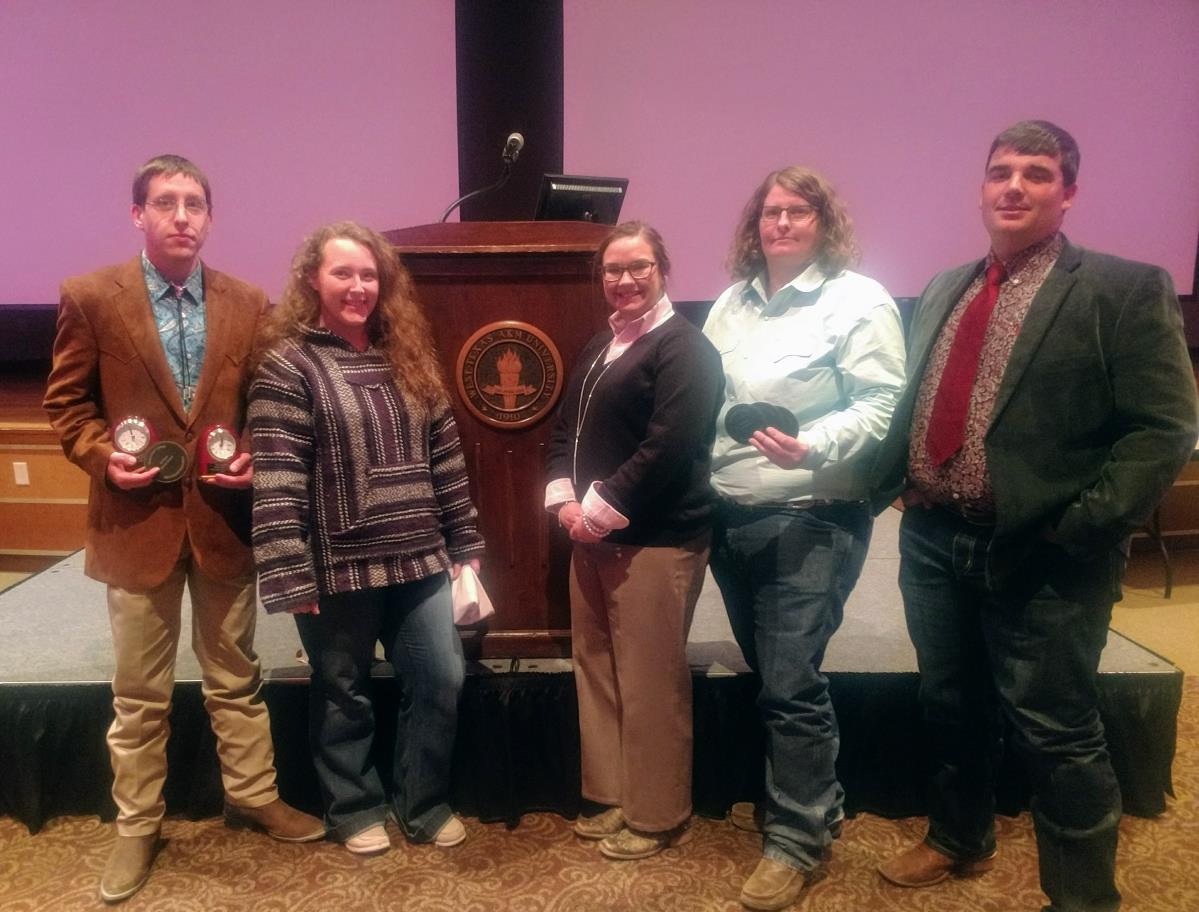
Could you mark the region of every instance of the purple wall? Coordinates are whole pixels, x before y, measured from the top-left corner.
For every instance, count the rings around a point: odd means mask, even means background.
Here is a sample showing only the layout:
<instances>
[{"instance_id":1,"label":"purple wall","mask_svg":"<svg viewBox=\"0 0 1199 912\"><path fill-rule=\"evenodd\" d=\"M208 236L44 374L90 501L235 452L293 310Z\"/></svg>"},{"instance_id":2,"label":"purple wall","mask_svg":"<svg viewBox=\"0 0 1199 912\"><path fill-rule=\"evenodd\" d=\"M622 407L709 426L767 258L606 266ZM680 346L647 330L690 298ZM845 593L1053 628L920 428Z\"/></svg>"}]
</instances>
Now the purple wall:
<instances>
[{"instance_id":1,"label":"purple wall","mask_svg":"<svg viewBox=\"0 0 1199 912\"><path fill-rule=\"evenodd\" d=\"M676 263L672 292L679 299L713 298L727 282L722 265L733 223L753 184L771 168L797 160L827 172L850 203L865 253L862 268L900 295L916 295L934 271L982 253L985 242L975 209L985 147L996 130L1026 115L1054 119L1076 134L1084 150L1080 194L1065 226L1073 240L1170 268L1181 293L1193 292L1199 175L1199 4L1192 0L921 0L917 2L777 0L565 0L566 171L630 176L626 215L647 218L664 232ZM450 0L356 0L335 7L323 0L211 0L203 4L123 0L1 0L0 22L0 304L54 301L61 278L131 256L140 242L128 219L130 177L137 164L161 150L188 154L209 172L215 189L215 226L205 254L213 264L279 292L291 253L307 231L327 220L351 216L383 229L432 221L458 192L454 84L454 9Z\"/></svg>"},{"instance_id":2,"label":"purple wall","mask_svg":"<svg viewBox=\"0 0 1199 912\"><path fill-rule=\"evenodd\" d=\"M436 0L355 0L337 5L323 0L207 0L199 4L142 0L2 0L0 15L0 304L55 302L60 279L129 257L140 249L140 235L129 222L130 182L137 164L162 151L190 156L207 172L214 188L214 227L204 255L214 266L260 284L273 295L281 289L291 255L307 232L333 218L355 218L382 230L433 221L457 194L453 3Z\"/></svg>"},{"instance_id":3,"label":"purple wall","mask_svg":"<svg viewBox=\"0 0 1199 912\"><path fill-rule=\"evenodd\" d=\"M672 293L677 300L713 298L728 282L722 266L735 220L753 187L771 169L796 161L830 176L850 205L864 252L861 270L883 281L895 296L916 296L935 272L984 253L987 245L976 208L985 155L992 137L1011 122L1028 117L1055 120L1075 135L1082 150L1079 193L1064 229L1076 242L1168 267L1181 294L1192 292L1199 224L1199 4L1193 0L874 0L653 0L565 0L565 169L572 173L627 176L631 181L623 215L643 218L661 229L675 262Z\"/></svg>"}]
</instances>

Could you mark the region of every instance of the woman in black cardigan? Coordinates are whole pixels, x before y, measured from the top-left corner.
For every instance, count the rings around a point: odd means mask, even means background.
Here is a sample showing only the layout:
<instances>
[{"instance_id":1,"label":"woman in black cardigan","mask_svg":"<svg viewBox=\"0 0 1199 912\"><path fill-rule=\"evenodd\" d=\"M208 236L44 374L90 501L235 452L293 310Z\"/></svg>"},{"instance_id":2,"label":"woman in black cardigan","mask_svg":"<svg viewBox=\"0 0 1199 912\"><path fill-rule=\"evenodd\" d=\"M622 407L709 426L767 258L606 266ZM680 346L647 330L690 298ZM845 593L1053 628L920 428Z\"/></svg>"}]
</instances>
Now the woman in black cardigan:
<instances>
[{"instance_id":1,"label":"woman in black cardigan","mask_svg":"<svg viewBox=\"0 0 1199 912\"><path fill-rule=\"evenodd\" d=\"M691 682L684 645L702 582L710 544L711 495L708 482L709 460L724 378L718 353L695 326L674 312L664 289L671 264L659 234L645 223L629 222L616 227L598 248L595 267L611 311L610 330L599 334L583 349L565 395L550 442L546 505L574 541L570 580L574 667L579 701L583 796L603 808L574 826L579 837L599 840L603 855L620 860L643 858L685 842L690 836L692 731Z\"/></svg>"}]
</instances>

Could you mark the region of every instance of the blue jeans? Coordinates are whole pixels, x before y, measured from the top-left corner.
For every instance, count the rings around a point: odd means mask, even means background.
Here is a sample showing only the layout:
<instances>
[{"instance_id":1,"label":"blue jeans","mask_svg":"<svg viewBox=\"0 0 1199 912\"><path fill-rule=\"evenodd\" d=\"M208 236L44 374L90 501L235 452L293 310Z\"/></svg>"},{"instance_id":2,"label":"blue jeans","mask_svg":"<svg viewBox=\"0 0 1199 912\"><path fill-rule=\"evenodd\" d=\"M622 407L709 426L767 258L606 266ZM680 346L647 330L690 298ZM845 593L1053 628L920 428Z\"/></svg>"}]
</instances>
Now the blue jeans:
<instances>
[{"instance_id":1,"label":"blue jeans","mask_svg":"<svg viewBox=\"0 0 1199 912\"><path fill-rule=\"evenodd\" d=\"M1004 718L1010 723L1014 743L1029 772L1033 793L1032 809L1039 854L1041 886L1057 912L1110 912L1120 907L1113 873L1121 799L1109 758L1097 704L1097 670L1111 615L1111 555L1080 563L1049 542L1036 545L1016 581L999 591L988 583L985 568L993 528L969 523L944 509L912 507L903 514L900 538L900 582L910 636L917 652L921 678L920 695L934 765L930 791L928 844L952 857L971 860L995 851L993 788Z\"/></svg>"},{"instance_id":2,"label":"blue jeans","mask_svg":"<svg viewBox=\"0 0 1199 912\"><path fill-rule=\"evenodd\" d=\"M342 841L386 819L387 804L380 778L370 759L375 727L369 677L377 640L401 680L402 690L394 756L392 809L404 833L415 842L430 842L452 814L446 802L457 721L458 701L466 673L461 643L453 624L448 575L440 574L416 582L320 597L320 614L295 616L300 637L311 663L309 739L326 807L326 822L335 837Z\"/></svg>"},{"instance_id":3,"label":"blue jeans","mask_svg":"<svg viewBox=\"0 0 1199 912\"><path fill-rule=\"evenodd\" d=\"M766 799L764 856L802 871L818 865L843 817L843 790L835 775L840 732L821 666L828 642L841 623L844 605L863 567L873 521L865 504L844 503L799 510L780 506L747 508L725 505L719 508L711 559L712 572L722 593L734 635L750 667L758 673L762 682L758 702L766 731Z\"/></svg>"}]
</instances>

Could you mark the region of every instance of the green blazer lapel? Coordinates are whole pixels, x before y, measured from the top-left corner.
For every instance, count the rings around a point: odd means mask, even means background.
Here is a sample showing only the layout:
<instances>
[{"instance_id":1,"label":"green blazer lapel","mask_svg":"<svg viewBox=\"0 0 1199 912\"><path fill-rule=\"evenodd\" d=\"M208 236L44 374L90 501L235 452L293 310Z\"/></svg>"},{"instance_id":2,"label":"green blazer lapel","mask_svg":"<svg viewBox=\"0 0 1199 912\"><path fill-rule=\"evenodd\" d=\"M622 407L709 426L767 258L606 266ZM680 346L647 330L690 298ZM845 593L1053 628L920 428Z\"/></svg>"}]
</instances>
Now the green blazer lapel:
<instances>
[{"instance_id":1,"label":"green blazer lapel","mask_svg":"<svg viewBox=\"0 0 1199 912\"><path fill-rule=\"evenodd\" d=\"M233 330L234 316L232 309L235 305L229 298L229 290L223 275L204 266L205 324L206 337L204 361L193 401L189 423L204 412L204 408L218 377L229 346L230 334ZM231 416L225 420L233 420Z\"/></svg>"},{"instance_id":2,"label":"green blazer lapel","mask_svg":"<svg viewBox=\"0 0 1199 912\"><path fill-rule=\"evenodd\" d=\"M913 316L913 325L918 331L913 337L908 353L908 372L910 379L923 378L931 352L949 315L966 290L982 268L982 261L956 269L944 275L944 290L929 291L921 301L919 312Z\"/></svg>"},{"instance_id":3,"label":"green blazer lapel","mask_svg":"<svg viewBox=\"0 0 1199 912\"><path fill-rule=\"evenodd\" d=\"M1033 361L1038 350L1076 280L1075 272L1081 260L1080 251L1067 242L1034 298L1020 328L999 388L988 429L998 421L1028 367Z\"/></svg>"},{"instance_id":4,"label":"green blazer lapel","mask_svg":"<svg viewBox=\"0 0 1199 912\"><path fill-rule=\"evenodd\" d=\"M901 492L906 475L912 416L931 352L949 314L981 268L981 263L972 263L940 274L931 282L922 295L909 325L907 351L907 384L892 416L890 428L879 449L872 472L872 485L875 489L874 506L877 513Z\"/></svg>"},{"instance_id":5,"label":"green blazer lapel","mask_svg":"<svg viewBox=\"0 0 1199 912\"><path fill-rule=\"evenodd\" d=\"M144 364L146 371L165 403L181 424L186 424L186 415L178 389L165 356L142 273L140 256L129 263L117 274L118 289L113 297L113 303L133 347Z\"/></svg>"},{"instance_id":6,"label":"green blazer lapel","mask_svg":"<svg viewBox=\"0 0 1199 912\"><path fill-rule=\"evenodd\" d=\"M938 276L922 296L912 319L907 357L907 386L892 419L893 424L900 422L902 427L908 427L933 348L950 313L981 268L981 263L973 263Z\"/></svg>"}]
</instances>

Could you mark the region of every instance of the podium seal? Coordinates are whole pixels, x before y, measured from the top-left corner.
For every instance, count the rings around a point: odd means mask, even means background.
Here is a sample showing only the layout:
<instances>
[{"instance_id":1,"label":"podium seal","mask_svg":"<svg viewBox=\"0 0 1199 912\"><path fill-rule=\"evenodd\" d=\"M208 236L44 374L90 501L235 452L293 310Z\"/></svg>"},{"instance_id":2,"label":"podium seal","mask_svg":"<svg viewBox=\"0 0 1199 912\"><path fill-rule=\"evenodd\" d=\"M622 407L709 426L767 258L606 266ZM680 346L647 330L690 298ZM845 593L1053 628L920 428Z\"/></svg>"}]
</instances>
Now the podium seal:
<instances>
[{"instance_id":1,"label":"podium seal","mask_svg":"<svg viewBox=\"0 0 1199 912\"><path fill-rule=\"evenodd\" d=\"M482 327L465 342L458 355L456 374L457 387L462 400L472 414L484 423L496 428L515 430L530 426L545 417L555 405L563 383L562 359L555 345L545 333L530 324L517 321L499 321Z\"/></svg>"}]
</instances>

